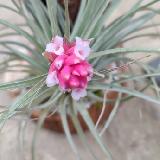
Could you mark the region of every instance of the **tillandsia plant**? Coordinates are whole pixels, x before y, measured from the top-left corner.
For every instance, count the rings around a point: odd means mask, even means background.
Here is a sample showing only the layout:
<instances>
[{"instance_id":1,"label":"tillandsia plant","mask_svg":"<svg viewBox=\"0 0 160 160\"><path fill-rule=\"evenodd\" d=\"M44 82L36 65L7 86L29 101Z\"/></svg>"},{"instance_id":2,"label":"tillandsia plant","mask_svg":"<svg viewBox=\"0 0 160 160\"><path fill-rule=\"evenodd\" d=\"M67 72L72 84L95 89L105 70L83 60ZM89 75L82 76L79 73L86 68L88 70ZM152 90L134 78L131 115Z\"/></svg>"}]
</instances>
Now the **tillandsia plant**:
<instances>
[{"instance_id":1,"label":"tillandsia plant","mask_svg":"<svg viewBox=\"0 0 160 160\"><path fill-rule=\"evenodd\" d=\"M159 97L159 89L155 81L155 76L159 75L158 70L153 69L145 64L135 61L135 62L144 72L140 74L130 74L117 71L118 65L124 66L124 63L129 64L133 61L125 56L131 53L136 55L140 52L152 54L160 52L160 49L142 48L118 48L118 46L128 40L142 35L134 36L141 31L155 26L146 23L159 13L159 9L154 9L153 5L158 3L160 0L152 0L148 1L140 0L135 1L134 5L129 8L127 12L105 25L105 23L117 9L122 0L82 0L77 16L74 23L69 17L68 4L68 0L64 0L64 8L55 0L46 0L46 6L39 0L12 0L14 8L1 4L0 7L15 13L26 21L24 24L13 24L1 18L0 23L3 27L0 32L0 44L4 49L0 51L1 55L6 55L6 57L0 64L1 72L25 72L27 76L23 79L6 83L0 84L0 90L5 90L19 88L24 90L14 103L4 109L0 114L0 125L3 126L8 119L21 113L32 113L35 109L41 111L33 142L33 160L35 157L35 151L34 149L36 136L40 127L48 114L58 112L62 120L64 131L74 153L80 158L77 150L71 135L67 120L69 114L80 138L95 160L97 156L92 151L87 141L76 114L80 113L96 141L108 159L111 159L112 157L106 145L102 142L101 137L113 118L121 102L129 99L133 97L137 97L151 102L160 104ZM88 103L103 102L102 112L95 126L88 112ZM115 105L108 119L104 123L100 132L96 129L102 116L105 103L112 102ZM146 85L138 89L121 86L123 82L142 82ZM117 91L118 95L115 100L107 99L106 93L110 91ZM28 41L26 42L11 40L6 40L6 37L16 36L22 37ZM150 86L156 92L155 96L146 95L143 91ZM27 63L19 64L11 63L12 62L22 61ZM125 98L121 95L125 93ZM106 66L112 66L109 68Z\"/></svg>"}]
</instances>

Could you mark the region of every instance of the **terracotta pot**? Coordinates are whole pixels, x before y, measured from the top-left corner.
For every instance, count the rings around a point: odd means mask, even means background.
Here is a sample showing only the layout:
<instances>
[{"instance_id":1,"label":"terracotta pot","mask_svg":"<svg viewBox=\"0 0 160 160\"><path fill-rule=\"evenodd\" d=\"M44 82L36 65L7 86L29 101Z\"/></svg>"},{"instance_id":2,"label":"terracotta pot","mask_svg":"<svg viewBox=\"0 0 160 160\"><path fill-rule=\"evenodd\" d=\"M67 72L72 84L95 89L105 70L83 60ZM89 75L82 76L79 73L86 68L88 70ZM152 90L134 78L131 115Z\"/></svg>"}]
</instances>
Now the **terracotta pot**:
<instances>
[{"instance_id":1,"label":"terracotta pot","mask_svg":"<svg viewBox=\"0 0 160 160\"><path fill-rule=\"evenodd\" d=\"M43 127L50 130L55 131L59 133L64 133L62 122L59 113L56 113L51 116L47 117L44 122L44 126ZM97 121L99 116L100 116L102 107L102 104L98 103L94 103L88 110L89 114L92 119L94 123L95 125ZM113 108L113 105L111 104L107 104L105 108L105 109L104 113L100 122L100 125L102 125L108 118ZM76 130L70 116L67 116L67 119L70 131L72 134L76 133ZM88 130L88 128L81 115L78 112L78 119L83 130L84 131ZM113 91L108 93L107 98L111 99L113 100L117 98L118 93ZM39 118L40 113L39 111L35 111L34 113L33 111L31 118L37 119L35 121Z\"/></svg>"}]
</instances>

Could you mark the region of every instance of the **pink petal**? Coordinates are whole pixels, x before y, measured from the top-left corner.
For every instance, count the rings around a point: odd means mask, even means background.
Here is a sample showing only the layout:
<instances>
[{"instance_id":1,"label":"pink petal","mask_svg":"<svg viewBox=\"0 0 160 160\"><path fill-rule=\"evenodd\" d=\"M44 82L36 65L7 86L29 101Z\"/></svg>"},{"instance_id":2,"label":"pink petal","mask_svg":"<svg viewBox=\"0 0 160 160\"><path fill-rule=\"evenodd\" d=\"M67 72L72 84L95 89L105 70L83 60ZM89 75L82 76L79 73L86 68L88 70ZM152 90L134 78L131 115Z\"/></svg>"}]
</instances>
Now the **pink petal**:
<instances>
[{"instance_id":1,"label":"pink petal","mask_svg":"<svg viewBox=\"0 0 160 160\"><path fill-rule=\"evenodd\" d=\"M59 56L54 60L54 64L55 66L58 70L61 69L62 65L63 67L64 61L64 56Z\"/></svg>"},{"instance_id":2,"label":"pink petal","mask_svg":"<svg viewBox=\"0 0 160 160\"><path fill-rule=\"evenodd\" d=\"M88 84L87 77L81 77L79 78L80 82L80 86L79 84L80 88L84 88L83 89L87 87L87 82Z\"/></svg>"},{"instance_id":3,"label":"pink petal","mask_svg":"<svg viewBox=\"0 0 160 160\"><path fill-rule=\"evenodd\" d=\"M86 67L81 64L76 64L78 65L75 65L73 73L74 75L74 72L79 73L79 75L83 76L87 76L88 74L87 68L84 68Z\"/></svg>"},{"instance_id":4,"label":"pink petal","mask_svg":"<svg viewBox=\"0 0 160 160\"><path fill-rule=\"evenodd\" d=\"M74 69L72 72L72 74L76 76L80 76L80 73L76 70Z\"/></svg>"},{"instance_id":5,"label":"pink petal","mask_svg":"<svg viewBox=\"0 0 160 160\"><path fill-rule=\"evenodd\" d=\"M93 68L90 66L88 69L88 73L87 80L90 81L93 76Z\"/></svg>"},{"instance_id":6,"label":"pink petal","mask_svg":"<svg viewBox=\"0 0 160 160\"><path fill-rule=\"evenodd\" d=\"M83 65L86 69L88 73L87 79L88 79L89 82L93 76L93 66L92 68L91 63L90 65L87 61L83 61L82 65L83 63Z\"/></svg>"},{"instance_id":7,"label":"pink petal","mask_svg":"<svg viewBox=\"0 0 160 160\"><path fill-rule=\"evenodd\" d=\"M67 47L69 48L65 50L67 52L65 54L69 55L73 55L74 51L74 46L70 47L71 48Z\"/></svg>"},{"instance_id":8,"label":"pink petal","mask_svg":"<svg viewBox=\"0 0 160 160\"><path fill-rule=\"evenodd\" d=\"M73 75L70 77L69 84L71 88L75 88L79 87L79 83L80 85L79 80L80 79L76 78L78 77Z\"/></svg>"},{"instance_id":9,"label":"pink petal","mask_svg":"<svg viewBox=\"0 0 160 160\"><path fill-rule=\"evenodd\" d=\"M57 36L53 38L51 42L52 43L47 44L46 49L46 51L57 55L63 55L64 53L63 42L63 38L58 36Z\"/></svg>"},{"instance_id":10,"label":"pink petal","mask_svg":"<svg viewBox=\"0 0 160 160\"><path fill-rule=\"evenodd\" d=\"M85 57L88 57L91 51L90 47L89 46L90 41L85 41L78 37L76 37L76 43L74 51L76 56L83 60L87 58Z\"/></svg>"},{"instance_id":11,"label":"pink petal","mask_svg":"<svg viewBox=\"0 0 160 160\"><path fill-rule=\"evenodd\" d=\"M93 74L91 74L87 76L87 81L91 81L91 80L93 76Z\"/></svg>"},{"instance_id":12,"label":"pink petal","mask_svg":"<svg viewBox=\"0 0 160 160\"><path fill-rule=\"evenodd\" d=\"M71 73L71 67L67 66L65 66L61 71L60 73L62 78L66 81L70 79Z\"/></svg>"},{"instance_id":13,"label":"pink petal","mask_svg":"<svg viewBox=\"0 0 160 160\"><path fill-rule=\"evenodd\" d=\"M66 53L69 49L70 47L71 46L67 43L69 42L64 41L63 46L63 47Z\"/></svg>"},{"instance_id":14,"label":"pink petal","mask_svg":"<svg viewBox=\"0 0 160 160\"><path fill-rule=\"evenodd\" d=\"M45 51L49 53L55 54L58 55L63 55L64 54L64 50L63 46L62 46L58 44L52 43L48 43L50 44L47 44Z\"/></svg>"},{"instance_id":15,"label":"pink petal","mask_svg":"<svg viewBox=\"0 0 160 160\"><path fill-rule=\"evenodd\" d=\"M68 82L64 80L61 74L58 75L59 82L59 86L62 91L67 91L69 87Z\"/></svg>"},{"instance_id":16,"label":"pink petal","mask_svg":"<svg viewBox=\"0 0 160 160\"><path fill-rule=\"evenodd\" d=\"M80 63L81 60L74 55L70 55L72 56L68 56L68 57L65 61L66 66L67 65L71 65L75 64Z\"/></svg>"},{"instance_id":17,"label":"pink petal","mask_svg":"<svg viewBox=\"0 0 160 160\"><path fill-rule=\"evenodd\" d=\"M83 60L84 60L89 56L90 52L91 51L87 48L82 48L82 46L80 50L78 50L75 46L74 52L77 57Z\"/></svg>"},{"instance_id":18,"label":"pink petal","mask_svg":"<svg viewBox=\"0 0 160 160\"><path fill-rule=\"evenodd\" d=\"M76 45L78 48L79 50L81 47L82 46L86 46L90 48L89 46L90 42L90 40L83 40L79 37L76 37Z\"/></svg>"},{"instance_id":19,"label":"pink petal","mask_svg":"<svg viewBox=\"0 0 160 160\"><path fill-rule=\"evenodd\" d=\"M54 51L55 54L58 55L63 55L64 53L64 48L61 46L56 46L55 50Z\"/></svg>"},{"instance_id":20,"label":"pink petal","mask_svg":"<svg viewBox=\"0 0 160 160\"><path fill-rule=\"evenodd\" d=\"M56 45L63 46L63 42L64 42L63 38L59 36L55 36L52 40L52 43L53 41Z\"/></svg>"},{"instance_id":21,"label":"pink petal","mask_svg":"<svg viewBox=\"0 0 160 160\"><path fill-rule=\"evenodd\" d=\"M71 95L73 99L77 101L80 100L81 97L83 97L87 96L87 91L84 89L76 89L72 90L72 91Z\"/></svg>"},{"instance_id":22,"label":"pink petal","mask_svg":"<svg viewBox=\"0 0 160 160\"><path fill-rule=\"evenodd\" d=\"M48 43L50 44L47 44L45 51L48 52L54 52L54 47L53 43Z\"/></svg>"},{"instance_id":23,"label":"pink petal","mask_svg":"<svg viewBox=\"0 0 160 160\"><path fill-rule=\"evenodd\" d=\"M47 86L49 87L56 86L54 85L58 84L58 80L57 76L56 71L49 73L47 77L46 82Z\"/></svg>"},{"instance_id":24,"label":"pink petal","mask_svg":"<svg viewBox=\"0 0 160 160\"><path fill-rule=\"evenodd\" d=\"M49 74L55 71L56 69L54 63L54 61L50 66L49 70Z\"/></svg>"}]
</instances>

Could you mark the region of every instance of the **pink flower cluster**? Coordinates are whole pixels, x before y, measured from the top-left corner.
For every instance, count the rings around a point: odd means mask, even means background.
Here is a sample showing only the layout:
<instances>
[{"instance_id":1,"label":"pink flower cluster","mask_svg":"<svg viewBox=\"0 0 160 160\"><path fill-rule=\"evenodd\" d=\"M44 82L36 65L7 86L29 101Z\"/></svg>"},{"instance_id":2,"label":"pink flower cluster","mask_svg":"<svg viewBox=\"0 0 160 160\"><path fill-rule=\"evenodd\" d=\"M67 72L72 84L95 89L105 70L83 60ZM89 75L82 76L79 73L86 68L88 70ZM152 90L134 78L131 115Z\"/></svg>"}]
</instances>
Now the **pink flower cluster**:
<instances>
[{"instance_id":1,"label":"pink flower cluster","mask_svg":"<svg viewBox=\"0 0 160 160\"><path fill-rule=\"evenodd\" d=\"M59 85L60 89L65 92L71 92L71 97L72 95L73 99L78 100L82 97L86 96L87 94L86 90L88 82L90 81L93 74L93 69L86 59L89 55L91 51L90 46L89 48L90 41L86 40L83 40L77 36L75 41L71 43L66 42L62 37L57 36L52 39L52 40L46 47L45 54L49 60L51 64L50 66L48 75L46 81L47 86L50 87L57 85Z\"/></svg>"}]
</instances>

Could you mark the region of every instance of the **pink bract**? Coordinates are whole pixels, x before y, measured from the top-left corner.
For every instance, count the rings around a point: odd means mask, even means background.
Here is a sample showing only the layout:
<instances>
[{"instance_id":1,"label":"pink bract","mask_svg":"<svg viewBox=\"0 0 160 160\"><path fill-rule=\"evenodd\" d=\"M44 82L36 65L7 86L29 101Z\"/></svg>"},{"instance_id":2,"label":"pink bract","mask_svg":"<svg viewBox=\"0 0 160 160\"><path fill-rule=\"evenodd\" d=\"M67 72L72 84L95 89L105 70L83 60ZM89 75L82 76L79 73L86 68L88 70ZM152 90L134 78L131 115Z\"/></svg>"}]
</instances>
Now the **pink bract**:
<instances>
[{"instance_id":1,"label":"pink bract","mask_svg":"<svg viewBox=\"0 0 160 160\"><path fill-rule=\"evenodd\" d=\"M86 59L89 55L91 51L90 47L89 46L89 41L83 40L81 38L77 37L75 42L70 43L63 41L65 40L61 37L57 36L50 42L52 43L47 44L46 49L47 54L50 61L51 62L48 74L46 81L47 86L50 87L54 86L58 84L60 88L63 92L71 92L71 97L72 95L73 99L78 100L82 97L86 96L87 94L86 90L88 83L91 79L93 74L93 69Z\"/></svg>"},{"instance_id":2,"label":"pink bract","mask_svg":"<svg viewBox=\"0 0 160 160\"><path fill-rule=\"evenodd\" d=\"M64 53L63 42L63 38L58 36L56 36L56 37L52 39L52 40L48 45L47 43L46 50L44 51L57 55L62 55Z\"/></svg>"}]
</instances>

